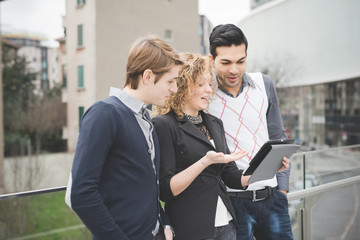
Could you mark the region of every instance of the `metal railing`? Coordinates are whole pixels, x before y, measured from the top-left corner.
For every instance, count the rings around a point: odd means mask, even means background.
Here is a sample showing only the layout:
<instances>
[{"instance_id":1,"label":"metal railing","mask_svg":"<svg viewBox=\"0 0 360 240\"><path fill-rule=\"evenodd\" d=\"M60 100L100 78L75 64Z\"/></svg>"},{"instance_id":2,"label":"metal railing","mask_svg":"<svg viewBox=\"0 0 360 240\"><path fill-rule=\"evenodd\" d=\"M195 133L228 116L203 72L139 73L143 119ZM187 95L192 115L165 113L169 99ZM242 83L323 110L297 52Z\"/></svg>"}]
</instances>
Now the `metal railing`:
<instances>
[{"instance_id":1,"label":"metal railing","mask_svg":"<svg viewBox=\"0 0 360 240\"><path fill-rule=\"evenodd\" d=\"M360 183L360 176L355 176L349 178L313 187L288 194L288 201L291 202L297 200L303 200L302 204L299 204L297 211L299 215L299 221L300 227L299 225L300 230L297 235L296 239L306 240L310 239L314 239L312 235L312 211L311 211L314 206L318 201L318 196L329 191L335 190L356 184ZM357 206L358 207L354 206L355 210L359 207ZM337 239L343 239L342 237ZM354 239L353 237L348 239Z\"/></svg>"},{"instance_id":2,"label":"metal railing","mask_svg":"<svg viewBox=\"0 0 360 240\"><path fill-rule=\"evenodd\" d=\"M0 200L15 198L38 195L51 193L55 192L64 191L66 190L66 186L64 186L60 187L50 188L37 190L20 192L7 194L0 195Z\"/></svg>"},{"instance_id":3,"label":"metal railing","mask_svg":"<svg viewBox=\"0 0 360 240\"><path fill-rule=\"evenodd\" d=\"M357 145L306 152L297 153L292 156L292 169L290 182L291 186L288 196L289 210L293 228L294 236L296 240L339 239L360 239L360 231L356 226L360 225L359 203L360 193L360 144ZM37 232L32 230L22 232L8 226L11 225L12 217L4 218L0 213L0 239L19 240L31 239L44 240L53 239L62 239L57 236L66 233L72 233L65 239L85 239L84 235L90 236L88 231L73 212L64 203L65 186L50 188L32 191L27 191L0 195L0 210L6 210L11 211L22 204L21 201L32 201L32 198L42 198L49 197L55 194L60 195L56 197L60 203L45 213L46 206L35 210L39 215L58 210L58 208L64 208L72 223L66 223L62 226L50 226L46 229ZM334 209L322 210L330 200L338 201L336 197L345 195L348 202L343 201L330 203L330 206L336 206L335 210L337 211L335 220L331 220L334 216ZM333 225L339 226L340 230L335 230L337 235L331 235L331 229L335 227ZM23 211L30 211L31 208L18 209L19 215ZM43 199L41 206L53 200ZM25 224L19 222L15 224L15 228L20 227ZM339 217L341 220L334 225L331 221L338 221ZM6 203L4 208L9 209L1 209L2 203ZM331 224L331 226L324 228L321 226ZM318 218L324 218L325 215L325 220L319 221ZM29 213L29 218L33 218L32 213ZM350 211L352 215L348 217ZM53 221L58 222L55 218Z\"/></svg>"}]
</instances>

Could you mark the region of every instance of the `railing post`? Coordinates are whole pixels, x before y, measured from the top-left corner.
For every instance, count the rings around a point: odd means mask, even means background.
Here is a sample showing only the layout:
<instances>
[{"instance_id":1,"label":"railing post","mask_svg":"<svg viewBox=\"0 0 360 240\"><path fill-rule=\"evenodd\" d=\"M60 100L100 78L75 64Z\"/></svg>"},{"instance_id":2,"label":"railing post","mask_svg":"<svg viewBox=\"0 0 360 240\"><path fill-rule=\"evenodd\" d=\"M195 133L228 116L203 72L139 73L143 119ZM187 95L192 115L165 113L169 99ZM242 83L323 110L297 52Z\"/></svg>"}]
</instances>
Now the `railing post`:
<instances>
[{"instance_id":1,"label":"railing post","mask_svg":"<svg viewBox=\"0 0 360 240\"><path fill-rule=\"evenodd\" d=\"M3 117L3 95L2 91L3 87L2 82L2 62L0 59L0 194L2 194L5 192L4 175L4 136ZM2 60L2 41L0 41L0 57ZM1 9L1 3L0 4L0 11ZM3 1L0 0L0 1L1 2ZM1 22L0 25L1 27Z\"/></svg>"},{"instance_id":2,"label":"railing post","mask_svg":"<svg viewBox=\"0 0 360 240\"><path fill-rule=\"evenodd\" d=\"M300 238L301 240L305 240L304 236L305 234L305 210L304 208L300 208L300 232L299 230L300 234L299 232Z\"/></svg>"},{"instance_id":3,"label":"railing post","mask_svg":"<svg viewBox=\"0 0 360 240\"><path fill-rule=\"evenodd\" d=\"M302 178L303 182L303 189L307 188L306 187L305 183L306 185L306 154L303 154L303 175L302 173L303 180Z\"/></svg>"},{"instance_id":4,"label":"railing post","mask_svg":"<svg viewBox=\"0 0 360 240\"><path fill-rule=\"evenodd\" d=\"M312 206L309 206L309 203L307 202L307 198L304 198L304 202L303 217L303 224L302 222L303 227L302 227L304 231L303 232L303 239L310 240L312 239L312 235L311 226L312 225L311 218L311 214Z\"/></svg>"}]
</instances>

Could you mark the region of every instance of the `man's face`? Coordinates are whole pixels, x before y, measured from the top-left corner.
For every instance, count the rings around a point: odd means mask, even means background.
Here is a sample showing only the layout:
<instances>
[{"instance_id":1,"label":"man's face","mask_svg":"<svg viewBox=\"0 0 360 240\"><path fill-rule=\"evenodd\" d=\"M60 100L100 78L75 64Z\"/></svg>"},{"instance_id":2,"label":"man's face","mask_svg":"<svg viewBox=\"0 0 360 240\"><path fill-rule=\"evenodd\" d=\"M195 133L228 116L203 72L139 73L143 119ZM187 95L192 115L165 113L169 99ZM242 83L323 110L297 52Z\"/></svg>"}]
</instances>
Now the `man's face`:
<instances>
[{"instance_id":1,"label":"man's face","mask_svg":"<svg viewBox=\"0 0 360 240\"><path fill-rule=\"evenodd\" d=\"M163 74L161 78L155 83L154 82L150 90L149 88L150 93L149 93L151 96L150 103L157 106L161 106L165 105L166 101L169 97L172 94L177 92L177 85L176 81L178 77L180 66L176 65L174 65L167 73Z\"/></svg>"},{"instance_id":2,"label":"man's face","mask_svg":"<svg viewBox=\"0 0 360 240\"><path fill-rule=\"evenodd\" d=\"M214 63L216 76L219 84L221 88L236 96L240 88L242 83L243 75L245 74L247 62L246 63L247 54L245 44L242 44L237 46L233 45L229 47L225 46L217 47L216 49L217 55L215 59L213 59Z\"/></svg>"}]
</instances>

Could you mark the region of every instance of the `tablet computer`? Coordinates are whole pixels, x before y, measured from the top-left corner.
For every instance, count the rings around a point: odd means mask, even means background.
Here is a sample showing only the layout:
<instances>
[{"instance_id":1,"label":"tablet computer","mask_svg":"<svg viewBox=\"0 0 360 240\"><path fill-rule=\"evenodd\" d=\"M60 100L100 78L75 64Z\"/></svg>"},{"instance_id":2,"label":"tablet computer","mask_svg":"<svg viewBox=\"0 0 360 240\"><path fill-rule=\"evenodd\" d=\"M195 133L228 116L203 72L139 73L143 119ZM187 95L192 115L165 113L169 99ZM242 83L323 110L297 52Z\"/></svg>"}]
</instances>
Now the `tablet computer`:
<instances>
[{"instance_id":1,"label":"tablet computer","mask_svg":"<svg viewBox=\"0 0 360 240\"><path fill-rule=\"evenodd\" d=\"M250 163L248 168L244 171L243 175L252 175L249 180L249 183L253 183L259 181L273 178L282 164L282 158L285 157L290 158L292 154L296 152L296 150L300 148L300 145L294 144L294 139L287 139L285 140L271 140L265 143L254 157Z\"/></svg>"}]
</instances>

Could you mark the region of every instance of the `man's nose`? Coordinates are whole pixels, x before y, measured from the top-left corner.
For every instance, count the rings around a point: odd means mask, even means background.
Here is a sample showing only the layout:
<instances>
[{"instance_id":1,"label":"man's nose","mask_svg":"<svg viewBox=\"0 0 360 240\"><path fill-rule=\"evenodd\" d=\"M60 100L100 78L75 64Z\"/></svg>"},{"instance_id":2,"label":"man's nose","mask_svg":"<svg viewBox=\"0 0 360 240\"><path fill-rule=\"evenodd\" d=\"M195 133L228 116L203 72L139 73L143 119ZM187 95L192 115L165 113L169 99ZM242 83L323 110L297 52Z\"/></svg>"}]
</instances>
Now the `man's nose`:
<instances>
[{"instance_id":1,"label":"man's nose","mask_svg":"<svg viewBox=\"0 0 360 240\"><path fill-rule=\"evenodd\" d=\"M229 69L230 73L236 74L237 72L238 74L238 69L235 64L232 64L230 67L230 71Z\"/></svg>"}]
</instances>

